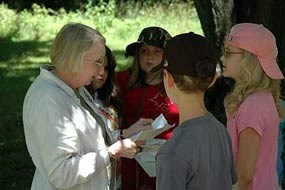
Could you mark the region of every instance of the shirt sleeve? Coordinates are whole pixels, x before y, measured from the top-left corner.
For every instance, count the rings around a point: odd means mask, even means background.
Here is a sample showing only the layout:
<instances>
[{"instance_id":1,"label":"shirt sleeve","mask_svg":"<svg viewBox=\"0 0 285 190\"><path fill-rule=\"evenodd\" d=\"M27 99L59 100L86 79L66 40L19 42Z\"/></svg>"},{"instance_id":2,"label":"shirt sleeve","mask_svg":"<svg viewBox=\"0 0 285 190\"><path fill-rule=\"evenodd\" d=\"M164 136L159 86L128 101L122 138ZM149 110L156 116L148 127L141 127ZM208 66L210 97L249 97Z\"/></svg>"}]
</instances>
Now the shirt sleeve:
<instances>
[{"instance_id":1,"label":"shirt sleeve","mask_svg":"<svg viewBox=\"0 0 285 190\"><path fill-rule=\"evenodd\" d=\"M180 159L173 155L165 154L161 154L157 156L157 167L156 165L157 172L157 190L176 190L185 189L187 180L186 181L187 176L191 175L192 171L192 169L188 166L187 162L181 159Z\"/></svg>"},{"instance_id":2,"label":"shirt sleeve","mask_svg":"<svg viewBox=\"0 0 285 190\"><path fill-rule=\"evenodd\" d=\"M265 104L266 104L265 100L261 99L260 97L256 96L252 95L254 96L250 96L246 99L244 101L241 105L238 111L237 118L238 134L239 134L244 130L249 127L253 129L261 136L262 136L264 128L264 120L266 117L264 114L267 112Z\"/></svg>"},{"instance_id":3,"label":"shirt sleeve","mask_svg":"<svg viewBox=\"0 0 285 190\"><path fill-rule=\"evenodd\" d=\"M35 111L37 114L32 115L32 123L33 128L30 132L34 135L35 143L37 144L38 158L32 158L38 160L36 164L42 174L46 176L50 183L54 185L57 188L70 188L76 185L84 183L88 181L97 173L101 172L110 162L107 150L105 147L85 154L80 153L81 144L76 129L75 123L73 120L76 116L68 112L68 109L64 109L66 105L62 104L58 101L54 100L47 100L43 97L42 101L38 105Z\"/></svg>"}]
</instances>

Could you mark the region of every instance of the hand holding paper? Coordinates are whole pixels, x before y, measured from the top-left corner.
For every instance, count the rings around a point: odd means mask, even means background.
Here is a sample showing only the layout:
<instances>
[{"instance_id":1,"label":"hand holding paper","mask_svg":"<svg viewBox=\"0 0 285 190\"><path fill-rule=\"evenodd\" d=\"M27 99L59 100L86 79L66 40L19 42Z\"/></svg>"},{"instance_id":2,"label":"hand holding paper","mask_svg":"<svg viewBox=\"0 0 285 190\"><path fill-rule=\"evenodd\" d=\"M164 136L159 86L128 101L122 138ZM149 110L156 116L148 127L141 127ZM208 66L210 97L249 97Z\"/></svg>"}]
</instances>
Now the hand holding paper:
<instances>
[{"instance_id":1,"label":"hand holding paper","mask_svg":"<svg viewBox=\"0 0 285 190\"><path fill-rule=\"evenodd\" d=\"M135 159L150 177L154 177L156 176L155 163L155 158L158 151L161 145L167 141L163 139L150 139L148 140L147 140L145 145L143 147L143 151L137 154L136 153Z\"/></svg>"},{"instance_id":2,"label":"hand holding paper","mask_svg":"<svg viewBox=\"0 0 285 190\"><path fill-rule=\"evenodd\" d=\"M141 131L149 130L151 129L151 125L153 121L152 119L141 118L133 124L128 128L123 130L123 134L122 134L124 138L129 138L129 137L134 135L135 134L136 134Z\"/></svg>"},{"instance_id":3,"label":"hand holding paper","mask_svg":"<svg viewBox=\"0 0 285 190\"><path fill-rule=\"evenodd\" d=\"M154 121L151 126L152 130L142 131L137 134L129 138L133 140L134 141L146 141L146 143L142 148L143 151L137 154L136 154L135 158L136 160L151 178L156 176L155 163L155 158L158 151L161 145L166 142L166 140L160 139L152 139L158 135L174 126L169 125L167 121L161 113Z\"/></svg>"},{"instance_id":4,"label":"hand holding paper","mask_svg":"<svg viewBox=\"0 0 285 190\"><path fill-rule=\"evenodd\" d=\"M138 133L137 134L130 137L131 140L136 141L143 141L154 138L155 137L165 131L174 126L172 126L168 124L166 119L164 118L163 114L160 114L153 122L151 125L151 130L142 131Z\"/></svg>"}]
</instances>

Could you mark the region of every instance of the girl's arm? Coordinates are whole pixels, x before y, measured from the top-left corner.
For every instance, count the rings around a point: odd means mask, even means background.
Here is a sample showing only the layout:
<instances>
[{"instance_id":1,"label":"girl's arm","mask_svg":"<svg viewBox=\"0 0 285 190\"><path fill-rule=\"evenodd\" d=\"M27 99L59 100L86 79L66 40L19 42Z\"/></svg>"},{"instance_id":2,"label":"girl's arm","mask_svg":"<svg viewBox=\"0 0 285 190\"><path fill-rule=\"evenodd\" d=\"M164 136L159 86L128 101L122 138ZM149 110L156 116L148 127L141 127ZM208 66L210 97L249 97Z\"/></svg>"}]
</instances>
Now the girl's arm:
<instances>
[{"instance_id":1,"label":"girl's arm","mask_svg":"<svg viewBox=\"0 0 285 190\"><path fill-rule=\"evenodd\" d=\"M237 175L238 181L237 179L237 184L238 190L251 190L251 184L252 184L255 172L257 157L258 159L258 153L260 141L260 136L252 127L248 127L242 131L239 136L239 148L237 162L236 169Z\"/></svg>"}]
</instances>

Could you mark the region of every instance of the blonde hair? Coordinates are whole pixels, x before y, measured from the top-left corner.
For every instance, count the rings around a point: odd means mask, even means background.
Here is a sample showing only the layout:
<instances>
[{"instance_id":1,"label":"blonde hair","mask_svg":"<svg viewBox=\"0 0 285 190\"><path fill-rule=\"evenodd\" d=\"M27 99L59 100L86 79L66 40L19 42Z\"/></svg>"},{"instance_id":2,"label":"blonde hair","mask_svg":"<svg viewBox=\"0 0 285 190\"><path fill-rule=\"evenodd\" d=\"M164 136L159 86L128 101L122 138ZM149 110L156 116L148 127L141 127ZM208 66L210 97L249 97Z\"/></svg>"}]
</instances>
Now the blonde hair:
<instances>
[{"instance_id":1,"label":"blonde hair","mask_svg":"<svg viewBox=\"0 0 285 190\"><path fill-rule=\"evenodd\" d=\"M270 92L273 96L279 115L281 118L282 112L280 105L279 99L280 93L280 80L270 79L265 73L262 68L256 55L253 54L245 50L244 56L241 63L241 68L236 81L233 91L225 97L224 103L226 112L231 115L236 112L241 103L250 95L256 92Z\"/></svg>"},{"instance_id":2,"label":"blonde hair","mask_svg":"<svg viewBox=\"0 0 285 190\"><path fill-rule=\"evenodd\" d=\"M52 64L58 69L62 69L74 72L78 71L82 63L84 56L87 52L95 43L100 42L105 44L105 40L103 36L99 32L92 28L88 26L78 23L69 23L64 25L56 36L53 43L51 50L50 57Z\"/></svg>"}]
</instances>

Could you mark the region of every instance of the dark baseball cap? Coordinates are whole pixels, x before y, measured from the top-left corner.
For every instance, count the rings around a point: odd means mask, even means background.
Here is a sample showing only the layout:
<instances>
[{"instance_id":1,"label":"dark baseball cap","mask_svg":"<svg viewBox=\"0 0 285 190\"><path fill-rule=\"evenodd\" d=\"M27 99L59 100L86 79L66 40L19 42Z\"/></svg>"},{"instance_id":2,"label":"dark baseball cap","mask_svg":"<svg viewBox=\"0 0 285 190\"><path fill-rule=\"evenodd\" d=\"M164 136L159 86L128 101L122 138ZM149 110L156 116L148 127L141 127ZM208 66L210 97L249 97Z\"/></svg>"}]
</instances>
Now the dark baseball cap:
<instances>
[{"instance_id":1,"label":"dark baseball cap","mask_svg":"<svg viewBox=\"0 0 285 190\"><path fill-rule=\"evenodd\" d=\"M214 77L216 70L216 66L218 59L217 53L210 42L204 37L200 35L199 35L192 32L180 34L170 39L167 43L165 51L165 61L163 67L169 71L170 73L202 78Z\"/></svg>"},{"instance_id":2,"label":"dark baseball cap","mask_svg":"<svg viewBox=\"0 0 285 190\"><path fill-rule=\"evenodd\" d=\"M165 49L166 42L171 38L171 35L164 29L159 27L153 26L152 27L148 27L143 29L141 32L137 41L128 45L126 48L126 50L125 55L127 56L131 55L132 57L135 53L135 49L136 51L137 46L143 43L147 45L150 45L155 46L160 48Z\"/></svg>"}]
</instances>

